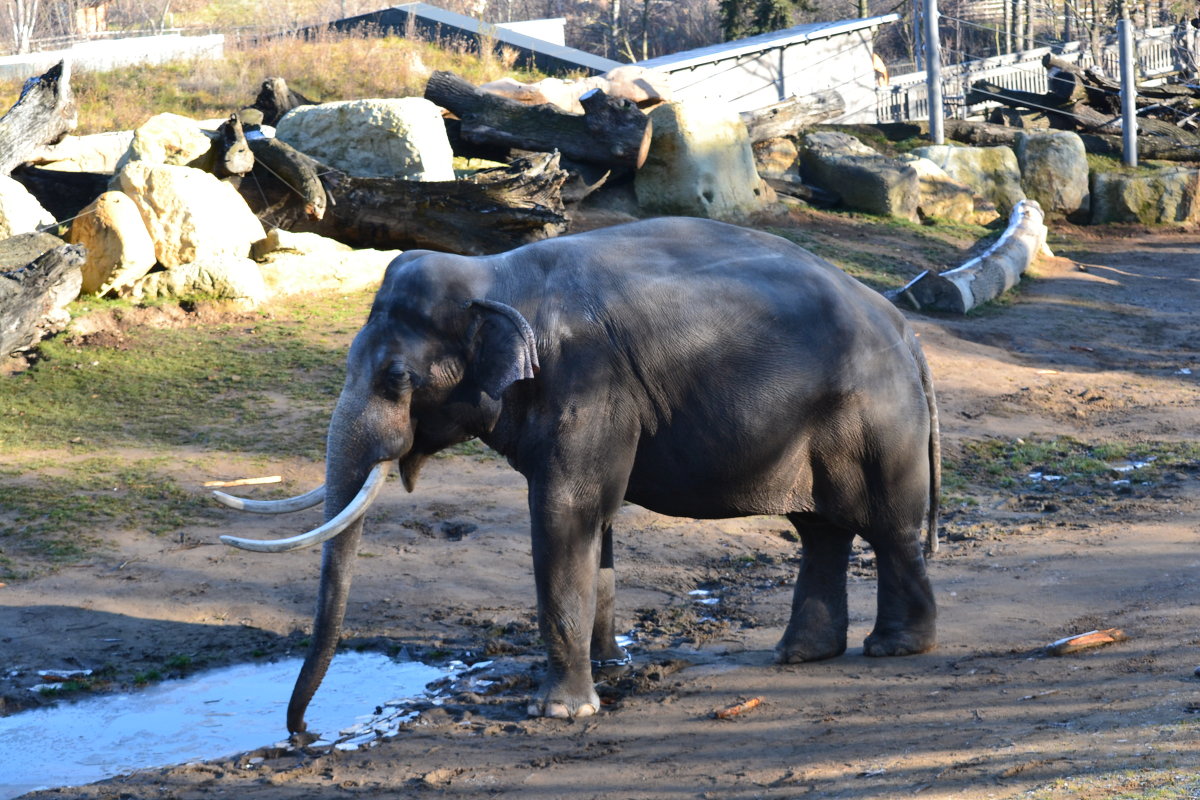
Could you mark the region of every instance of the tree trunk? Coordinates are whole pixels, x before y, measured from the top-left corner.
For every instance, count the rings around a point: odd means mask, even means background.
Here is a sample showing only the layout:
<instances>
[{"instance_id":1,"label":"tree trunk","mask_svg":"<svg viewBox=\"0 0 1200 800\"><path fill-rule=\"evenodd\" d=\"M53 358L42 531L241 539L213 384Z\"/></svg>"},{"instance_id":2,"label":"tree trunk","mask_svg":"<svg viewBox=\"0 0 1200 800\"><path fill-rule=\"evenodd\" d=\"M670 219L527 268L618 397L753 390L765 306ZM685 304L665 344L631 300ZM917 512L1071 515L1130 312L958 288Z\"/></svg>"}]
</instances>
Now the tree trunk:
<instances>
[{"instance_id":1,"label":"tree trunk","mask_svg":"<svg viewBox=\"0 0 1200 800\"><path fill-rule=\"evenodd\" d=\"M468 178L452 181L425 182L386 178L354 177L322 165L298 152L287 183L278 177L279 171L256 170L239 185L241 194L266 223L286 230L315 232L354 246L385 249L420 247L471 255L501 252L529 242L560 235L568 226L560 191L569 174L559 168L557 155L541 154L517 160L508 167L481 171ZM312 215L310 192L301 193L294 188L320 180L330 201L321 218ZM258 142L251 145L258 152Z\"/></svg>"},{"instance_id":2,"label":"tree trunk","mask_svg":"<svg viewBox=\"0 0 1200 800\"><path fill-rule=\"evenodd\" d=\"M952 270L938 274L927 270L893 295L894 302L902 302L918 310L933 310L962 314L997 297L1018 283L1021 275L1044 248L1047 231L1040 206L1033 200L1023 200L1013 209L1008 227L1000 239L981 255Z\"/></svg>"},{"instance_id":3,"label":"tree trunk","mask_svg":"<svg viewBox=\"0 0 1200 800\"><path fill-rule=\"evenodd\" d=\"M768 139L796 135L806 129L841 115L845 109L843 98L835 91L824 91L803 98L795 97L752 111L742 112L740 116L746 125L751 143Z\"/></svg>"},{"instance_id":4,"label":"tree trunk","mask_svg":"<svg viewBox=\"0 0 1200 800\"><path fill-rule=\"evenodd\" d=\"M69 65L61 61L44 74L27 81L18 100L0 120L0 175L7 175L17 166L25 161L38 149L44 145L56 142L64 135L75 128L77 121L76 106L69 83L70 72Z\"/></svg>"},{"instance_id":5,"label":"tree trunk","mask_svg":"<svg viewBox=\"0 0 1200 800\"><path fill-rule=\"evenodd\" d=\"M280 77L269 77L263 81L259 93L250 108L258 109L262 114L262 125L276 126L281 118L291 109L304 105L313 105L317 103L309 99L289 88L285 80Z\"/></svg>"},{"instance_id":6,"label":"tree trunk","mask_svg":"<svg viewBox=\"0 0 1200 800\"><path fill-rule=\"evenodd\" d=\"M86 259L86 249L78 245L62 245L48 251L23 267L0 272L0 354L6 355L34 345L44 336L61 330L69 320L65 307L78 296L82 283L81 268Z\"/></svg>"},{"instance_id":7,"label":"tree trunk","mask_svg":"<svg viewBox=\"0 0 1200 800\"><path fill-rule=\"evenodd\" d=\"M647 154L652 131L649 119L633 102L609 97L596 88L579 98L585 112L581 115L564 112L549 105L529 106L483 91L450 72L436 71L429 79L424 96L432 102L448 110L461 120L460 132L461 138L473 144L542 152L559 151L565 159L610 169L632 170L641 166Z\"/></svg>"}]
</instances>

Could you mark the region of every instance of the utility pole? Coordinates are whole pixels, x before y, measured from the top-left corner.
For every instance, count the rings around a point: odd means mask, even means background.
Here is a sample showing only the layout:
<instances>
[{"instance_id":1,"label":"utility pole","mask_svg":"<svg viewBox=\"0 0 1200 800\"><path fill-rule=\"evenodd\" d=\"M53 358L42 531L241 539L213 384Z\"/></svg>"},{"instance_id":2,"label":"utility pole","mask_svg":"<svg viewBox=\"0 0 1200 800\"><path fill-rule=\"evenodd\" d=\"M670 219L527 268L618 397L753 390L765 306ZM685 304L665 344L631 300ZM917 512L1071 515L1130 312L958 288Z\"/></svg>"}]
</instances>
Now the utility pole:
<instances>
[{"instance_id":1,"label":"utility pole","mask_svg":"<svg viewBox=\"0 0 1200 800\"><path fill-rule=\"evenodd\" d=\"M1137 147L1136 84L1136 58L1131 21L1128 17L1128 7L1122 3L1123 16L1118 21L1118 29L1120 68L1120 94L1122 114L1123 162L1126 166L1136 167L1138 162Z\"/></svg>"},{"instance_id":2,"label":"utility pole","mask_svg":"<svg viewBox=\"0 0 1200 800\"><path fill-rule=\"evenodd\" d=\"M923 12L924 16L926 68L926 79L928 99L930 136L933 144L944 144L944 122L939 31L939 14L936 0L924 0Z\"/></svg>"}]
</instances>

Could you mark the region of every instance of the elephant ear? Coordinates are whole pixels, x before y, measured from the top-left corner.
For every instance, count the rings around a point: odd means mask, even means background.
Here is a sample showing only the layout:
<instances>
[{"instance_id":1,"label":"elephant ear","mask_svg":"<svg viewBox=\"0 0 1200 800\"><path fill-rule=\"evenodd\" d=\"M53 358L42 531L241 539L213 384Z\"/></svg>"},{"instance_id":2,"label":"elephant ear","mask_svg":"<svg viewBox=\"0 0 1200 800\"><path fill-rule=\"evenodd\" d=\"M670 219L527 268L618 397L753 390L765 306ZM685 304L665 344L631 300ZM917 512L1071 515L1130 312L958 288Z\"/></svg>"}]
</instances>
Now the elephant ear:
<instances>
[{"instance_id":1,"label":"elephant ear","mask_svg":"<svg viewBox=\"0 0 1200 800\"><path fill-rule=\"evenodd\" d=\"M479 315L472 342L471 369L481 388L493 399L499 400L507 388L516 381L534 378L539 370L538 358L532 327L516 309L497 301L477 299L467 305Z\"/></svg>"}]
</instances>

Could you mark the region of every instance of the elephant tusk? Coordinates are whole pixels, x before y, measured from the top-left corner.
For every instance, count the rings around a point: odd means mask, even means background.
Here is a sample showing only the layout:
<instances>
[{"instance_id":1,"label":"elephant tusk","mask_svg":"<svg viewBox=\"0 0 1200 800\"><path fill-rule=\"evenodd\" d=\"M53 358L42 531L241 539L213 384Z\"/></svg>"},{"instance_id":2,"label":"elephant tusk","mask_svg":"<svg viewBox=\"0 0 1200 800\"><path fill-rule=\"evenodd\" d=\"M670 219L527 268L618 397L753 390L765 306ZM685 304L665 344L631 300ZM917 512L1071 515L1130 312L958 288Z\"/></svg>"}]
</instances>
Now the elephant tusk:
<instances>
[{"instance_id":1,"label":"elephant tusk","mask_svg":"<svg viewBox=\"0 0 1200 800\"><path fill-rule=\"evenodd\" d=\"M219 537L223 543L246 550L274 553L285 552L310 546L324 542L335 537L359 519L375 499L385 482L390 462L381 462L373 467L359 492L342 511L322 525L306 533L279 540L254 540L226 535Z\"/></svg>"},{"instance_id":2,"label":"elephant tusk","mask_svg":"<svg viewBox=\"0 0 1200 800\"><path fill-rule=\"evenodd\" d=\"M256 500L238 497L219 491L213 491L214 498L222 504L231 508L242 511L261 514L272 514L285 513L302 510L318 505L324 500L325 487L322 485L304 494L290 498L278 500Z\"/></svg>"}]
</instances>

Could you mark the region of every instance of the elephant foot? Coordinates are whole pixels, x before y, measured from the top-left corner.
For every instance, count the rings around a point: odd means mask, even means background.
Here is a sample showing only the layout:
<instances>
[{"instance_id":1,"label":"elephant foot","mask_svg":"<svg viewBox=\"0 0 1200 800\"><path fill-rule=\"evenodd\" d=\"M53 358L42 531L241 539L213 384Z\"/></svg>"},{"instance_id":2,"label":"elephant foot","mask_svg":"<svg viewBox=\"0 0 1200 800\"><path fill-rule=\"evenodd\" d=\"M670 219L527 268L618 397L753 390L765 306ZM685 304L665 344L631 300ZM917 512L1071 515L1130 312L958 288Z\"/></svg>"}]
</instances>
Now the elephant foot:
<instances>
[{"instance_id":1,"label":"elephant foot","mask_svg":"<svg viewBox=\"0 0 1200 800\"><path fill-rule=\"evenodd\" d=\"M527 707L527 713L532 717L544 717L558 719L570 719L588 717L596 714L601 706L599 697L592 686L588 684L586 690L571 693L561 686L556 686L545 692L542 698L531 700Z\"/></svg>"},{"instance_id":2,"label":"elephant foot","mask_svg":"<svg viewBox=\"0 0 1200 800\"><path fill-rule=\"evenodd\" d=\"M782 664L798 663L828 659L842 655L847 647L845 633L835 634L796 634L789 630L775 647L775 662Z\"/></svg>"},{"instance_id":3,"label":"elephant foot","mask_svg":"<svg viewBox=\"0 0 1200 800\"><path fill-rule=\"evenodd\" d=\"M901 656L917 654L928 652L936 649L936 636L932 631L926 632L916 631L885 632L873 632L864 639L864 654L871 657Z\"/></svg>"},{"instance_id":4,"label":"elephant foot","mask_svg":"<svg viewBox=\"0 0 1200 800\"><path fill-rule=\"evenodd\" d=\"M598 657L594 652L591 664L592 679L593 683L599 683L616 681L630 671L632 658L626 650L614 643L609 651Z\"/></svg>"}]
</instances>

